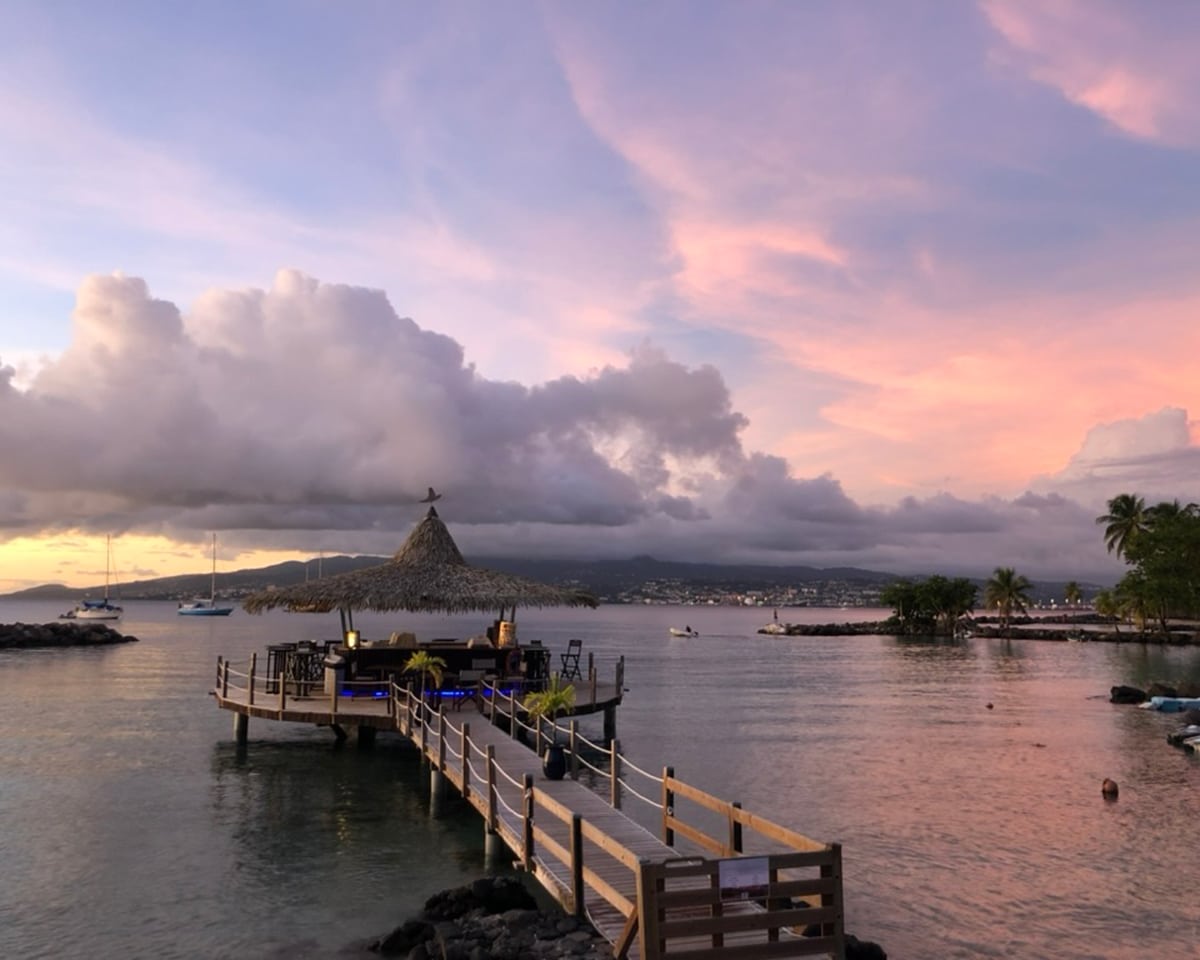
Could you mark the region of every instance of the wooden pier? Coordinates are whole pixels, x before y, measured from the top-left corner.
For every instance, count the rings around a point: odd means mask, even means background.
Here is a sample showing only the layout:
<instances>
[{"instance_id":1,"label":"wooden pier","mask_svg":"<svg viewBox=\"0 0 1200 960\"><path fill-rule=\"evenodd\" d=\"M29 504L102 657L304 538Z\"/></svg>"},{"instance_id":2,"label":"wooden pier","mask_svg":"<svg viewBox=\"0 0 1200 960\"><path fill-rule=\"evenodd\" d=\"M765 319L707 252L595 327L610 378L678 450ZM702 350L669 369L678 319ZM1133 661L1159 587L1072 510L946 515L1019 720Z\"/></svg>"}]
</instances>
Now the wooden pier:
<instances>
[{"instance_id":1,"label":"wooden pier","mask_svg":"<svg viewBox=\"0 0 1200 960\"><path fill-rule=\"evenodd\" d=\"M344 683L300 696L285 683L268 694L266 679L218 659L215 697L220 707L235 713L235 734L244 743L248 717L329 725L341 735L345 727L357 727L359 742L370 743L376 730L394 731L409 739L430 763L434 798L452 786L482 816L489 850L503 843L525 869L570 912L587 919L614 944L614 957L653 960L751 960L810 956L845 957L840 845L817 842L678 779L670 766L655 775L622 757L618 739L595 743L582 736L576 720L528 725L516 686L488 679L468 696L432 700L387 680L348 689ZM600 682L593 664L576 685L576 714L616 709L623 691L623 660L616 665L612 682ZM570 773L560 781L545 777L540 756L521 740L541 745L553 739L564 744ZM621 808L635 801L649 806L656 833L637 822ZM585 769L597 790L578 779Z\"/></svg>"}]
</instances>

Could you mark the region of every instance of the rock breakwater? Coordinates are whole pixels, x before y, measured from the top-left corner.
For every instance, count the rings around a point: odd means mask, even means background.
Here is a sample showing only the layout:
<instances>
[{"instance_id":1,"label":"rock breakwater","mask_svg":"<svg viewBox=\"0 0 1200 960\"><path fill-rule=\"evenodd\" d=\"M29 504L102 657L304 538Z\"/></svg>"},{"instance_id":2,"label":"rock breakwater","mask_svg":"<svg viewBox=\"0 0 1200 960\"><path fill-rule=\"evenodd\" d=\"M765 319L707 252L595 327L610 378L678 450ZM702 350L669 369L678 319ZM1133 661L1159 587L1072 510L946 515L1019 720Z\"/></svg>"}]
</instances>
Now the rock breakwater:
<instances>
[{"instance_id":1,"label":"rock breakwater","mask_svg":"<svg viewBox=\"0 0 1200 960\"><path fill-rule=\"evenodd\" d=\"M588 924L557 910L541 910L531 892L515 877L482 878L466 886L440 892L429 899L418 916L411 919L371 945L371 949L384 956L405 958L409 960L492 960L522 960L535 957L547 960L612 958L611 945Z\"/></svg>"},{"instance_id":2,"label":"rock breakwater","mask_svg":"<svg viewBox=\"0 0 1200 960\"><path fill-rule=\"evenodd\" d=\"M27 624L18 622L10 624L0 624L0 649L27 649L31 648L93 646L137 642L136 637L123 634L102 623L61 623Z\"/></svg>"}]
</instances>

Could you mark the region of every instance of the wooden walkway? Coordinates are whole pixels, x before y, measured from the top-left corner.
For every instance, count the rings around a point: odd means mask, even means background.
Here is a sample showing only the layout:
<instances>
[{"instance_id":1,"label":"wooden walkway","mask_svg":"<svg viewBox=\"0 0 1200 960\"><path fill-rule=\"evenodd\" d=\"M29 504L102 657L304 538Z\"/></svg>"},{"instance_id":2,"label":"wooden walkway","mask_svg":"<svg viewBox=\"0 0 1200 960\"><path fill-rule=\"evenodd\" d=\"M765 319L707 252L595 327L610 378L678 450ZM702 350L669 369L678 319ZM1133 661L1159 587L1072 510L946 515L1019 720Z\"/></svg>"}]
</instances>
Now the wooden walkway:
<instances>
[{"instance_id":1,"label":"wooden walkway","mask_svg":"<svg viewBox=\"0 0 1200 960\"><path fill-rule=\"evenodd\" d=\"M586 918L613 944L616 957L733 960L811 956L844 957L840 847L811 840L676 779L669 767L659 776L641 770L620 755L618 743L599 745L583 738L573 720L552 735L566 742L572 776L555 781L544 776L541 758L518 737L534 742L551 735L526 725L516 695L488 686L461 709L433 705L391 684L383 696L288 699L253 696L246 677L219 663L215 696L219 705L239 716L333 725L356 725L362 730L391 729L410 739L431 763L436 790L450 784L482 815L488 833L505 843L524 867L569 911ZM678 815L679 804L724 816L725 836L714 838ZM613 686L592 681L578 686L585 711L621 697L620 675ZM662 837L626 816L620 806L634 798L654 805L661 820ZM609 788L605 797L574 777L587 767ZM744 855L743 831L755 833L762 842L762 853ZM687 851L674 846L678 834Z\"/></svg>"}]
</instances>

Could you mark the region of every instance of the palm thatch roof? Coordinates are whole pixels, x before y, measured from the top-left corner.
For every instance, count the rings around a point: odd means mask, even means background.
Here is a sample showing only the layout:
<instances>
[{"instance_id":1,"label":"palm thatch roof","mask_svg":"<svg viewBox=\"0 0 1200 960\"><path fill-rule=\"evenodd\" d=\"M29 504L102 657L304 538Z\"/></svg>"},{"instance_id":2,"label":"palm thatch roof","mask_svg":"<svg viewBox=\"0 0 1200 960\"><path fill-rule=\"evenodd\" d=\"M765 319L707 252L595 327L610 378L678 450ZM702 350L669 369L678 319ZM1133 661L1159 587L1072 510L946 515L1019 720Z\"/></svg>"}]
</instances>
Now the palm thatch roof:
<instances>
[{"instance_id":1,"label":"palm thatch roof","mask_svg":"<svg viewBox=\"0 0 1200 960\"><path fill-rule=\"evenodd\" d=\"M453 613L498 610L508 607L597 606L597 600L589 591L551 586L526 578L468 565L436 510L432 507L392 558L379 565L281 589L267 589L244 599L243 606L250 614L281 607L292 611L309 612L348 610L432 612Z\"/></svg>"}]
</instances>

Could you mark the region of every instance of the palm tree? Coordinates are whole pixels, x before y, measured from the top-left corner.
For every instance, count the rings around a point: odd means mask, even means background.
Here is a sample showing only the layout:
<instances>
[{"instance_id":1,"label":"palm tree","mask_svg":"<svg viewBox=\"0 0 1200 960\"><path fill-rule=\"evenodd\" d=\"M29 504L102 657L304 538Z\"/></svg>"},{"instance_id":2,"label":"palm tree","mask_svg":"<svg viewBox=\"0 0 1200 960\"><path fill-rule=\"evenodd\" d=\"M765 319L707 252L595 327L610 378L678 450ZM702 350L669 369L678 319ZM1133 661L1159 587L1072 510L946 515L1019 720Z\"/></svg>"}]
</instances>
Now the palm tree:
<instances>
[{"instance_id":1,"label":"palm tree","mask_svg":"<svg viewBox=\"0 0 1200 960\"><path fill-rule=\"evenodd\" d=\"M1172 501L1164 501L1146 509L1146 525L1150 527L1162 520L1168 520L1183 517L1195 517L1200 510L1200 506L1195 503L1182 504L1176 499Z\"/></svg>"},{"instance_id":2,"label":"palm tree","mask_svg":"<svg viewBox=\"0 0 1200 960\"><path fill-rule=\"evenodd\" d=\"M1124 558L1127 549L1137 536L1147 528L1150 520L1144 499L1134 494L1119 494L1107 502L1108 513L1096 518L1096 523L1105 525L1105 543L1109 552L1115 552L1118 557Z\"/></svg>"},{"instance_id":3,"label":"palm tree","mask_svg":"<svg viewBox=\"0 0 1200 960\"><path fill-rule=\"evenodd\" d=\"M427 687L427 677L433 679L435 687L440 687L446 666L446 661L442 658L423 650L412 654L404 664L403 671L407 673L419 673L421 680L421 693L423 697Z\"/></svg>"},{"instance_id":4,"label":"palm tree","mask_svg":"<svg viewBox=\"0 0 1200 960\"><path fill-rule=\"evenodd\" d=\"M575 705L576 694L575 687L570 684L564 684L557 672L551 679L546 689L527 693L523 700L523 705L530 719L536 722L546 716L553 725L561 713L569 712Z\"/></svg>"},{"instance_id":5,"label":"palm tree","mask_svg":"<svg viewBox=\"0 0 1200 960\"><path fill-rule=\"evenodd\" d=\"M997 567L985 586L985 608L999 610L1002 630L1007 632L1013 611L1024 613L1029 603L1028 591L1032 589L1032 584L1025 576L1017 574L1013 568L1003 568Z\"/></svg>"},{"instance_id":6,"label":"palm tree","mask_svg":"<svg viewBox=\"0 0 1200 960\"><path fill-rule=\"evenodd\" d=\"M1095 595L1094 604L1096 612L1104 617L1112 617L1114 621L1113 625L1115 633L1119 636L1119 624L1122 617L1122 605L1114 590L1102 589Z\"/></svg>"},{"instance_id":7,"label":"palm tree","mask_svg":"<svg viewBox=\"0 0 1200 960\"><path fill-rule=\"evenodd\" d=\"M1078 605L1082 599L1082 592L1079 584L1073 580L1067 583L1064 588L1064 598L1066 603L1073 607Z\"/></svg>"}]
</instances>

